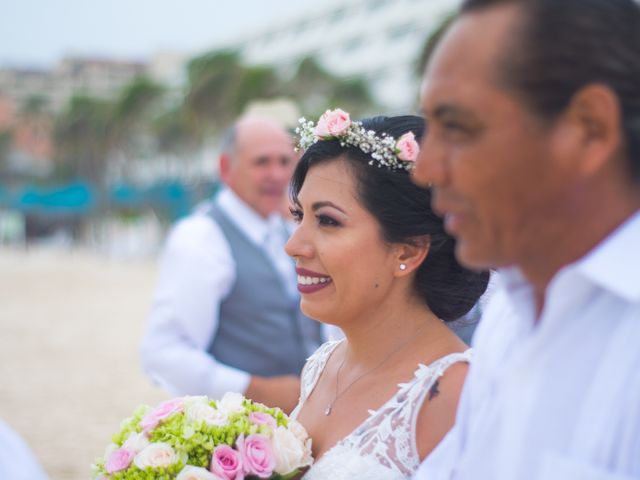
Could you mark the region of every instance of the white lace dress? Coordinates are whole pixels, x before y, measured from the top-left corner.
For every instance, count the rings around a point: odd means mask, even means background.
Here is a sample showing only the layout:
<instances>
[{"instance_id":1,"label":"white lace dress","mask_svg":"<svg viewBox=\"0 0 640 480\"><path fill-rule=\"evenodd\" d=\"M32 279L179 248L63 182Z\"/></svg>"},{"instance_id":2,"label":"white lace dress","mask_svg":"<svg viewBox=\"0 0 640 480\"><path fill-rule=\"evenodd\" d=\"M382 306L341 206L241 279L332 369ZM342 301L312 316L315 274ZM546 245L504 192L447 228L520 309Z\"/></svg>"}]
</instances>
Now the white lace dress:
<instances>
[{"instance_id":1,"label":"white lace dress","mask_svg":"<svg viewBox=\"0 0 640 480\"><path fill-rule=\"evenodd\" d=\"M417 418L425 398L436 381L449 366L457 362L470 362L471 350L465 352L451 354L437 360L428 366L420 364L416 370L413 379L407 383L399 384L399 388L395 395L376 411L369 411L369 417L352 432L324 454L310 469L304 476L304 480L345 480L349 479L390 480L410 478L417 469L420 463L416 442L415 433ZM299 411L313 390L331 354L341 341L324 343L308 360L301 375L301 395L299 404L292 413L292 418L297 418Z\"/></svg>"}]
</instances>

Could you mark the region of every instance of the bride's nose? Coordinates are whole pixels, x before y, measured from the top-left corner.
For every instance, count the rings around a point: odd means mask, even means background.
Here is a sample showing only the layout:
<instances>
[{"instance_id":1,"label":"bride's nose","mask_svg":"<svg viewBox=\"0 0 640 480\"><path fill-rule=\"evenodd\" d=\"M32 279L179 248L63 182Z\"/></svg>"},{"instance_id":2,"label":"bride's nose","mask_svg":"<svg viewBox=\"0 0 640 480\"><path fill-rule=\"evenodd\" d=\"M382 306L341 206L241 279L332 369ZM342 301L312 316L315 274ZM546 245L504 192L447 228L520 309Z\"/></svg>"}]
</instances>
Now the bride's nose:
<instances>
[{"instance_id":1,"label":"bride's nose","mask_svg":"<svg viewBox=\"0 0 640 480\"><path fill-rule=\"evenodd\" d=\"M307 258L311 257L313 254L313 247L305 231L305 228L301 223L293 233L285 245L285 252L290 256L297 259L302 257Z\"/></svg>"}]
</instances>

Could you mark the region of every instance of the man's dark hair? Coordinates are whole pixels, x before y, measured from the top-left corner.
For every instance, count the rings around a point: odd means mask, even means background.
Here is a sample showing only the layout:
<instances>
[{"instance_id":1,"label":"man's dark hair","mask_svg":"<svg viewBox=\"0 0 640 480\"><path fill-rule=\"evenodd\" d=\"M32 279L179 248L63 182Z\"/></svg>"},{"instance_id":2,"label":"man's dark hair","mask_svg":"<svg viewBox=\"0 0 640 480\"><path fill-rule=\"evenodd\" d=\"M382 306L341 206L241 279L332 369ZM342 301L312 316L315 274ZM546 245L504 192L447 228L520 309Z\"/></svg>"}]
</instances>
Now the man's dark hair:
<instances>
[{"instance_id":1,"label":"man's dark hair","mask_svg":"<svg viewBox=\"0 0 640 480\"><path fill-rule=\"evenodd\" d=\"M514 5L521 9L521 17L513 30L513 40L500 61L498 80L521 96L533 111L544 118L552 119L565 110L574 94L588 84L603 84L617 94L621 108L623 133L627 155L633 177L640 180L640 6L633 0L465 0L461 7L461 15L497 5Z\"/></svg>"},{"instance_id":2,"label":"man's dark hair","mask_svg":"<svg viewBox=\"0 0 640 480\"><path fill-rule=\"evenodd\" d=\"M319 141L308 148L300 160L291 180L291 195L294 205L299 203L297 197L303 185L309 169L315 165L343 159L350 168L356 180L358 197L362 206L375 217L380 226L381 240L390 243L413 243L424 237L428 237L430 244L427 256L418 269L414 283L414 290L436 316L445 321L453 321L466 314L475 304L487 288L490 273L473 271L462 266L455 257L455 239L445 231L442 218L435 214L431 207L431 190L412 183L408 170L391 170L370 164L372 157L357 147L341 144L338 139ZM424 119L416 116L398 116L394 117L376 117L363 120L364 129L398 138L411 130L419 141L424 134L425 126Z\"/></svg>"}]
</instances>

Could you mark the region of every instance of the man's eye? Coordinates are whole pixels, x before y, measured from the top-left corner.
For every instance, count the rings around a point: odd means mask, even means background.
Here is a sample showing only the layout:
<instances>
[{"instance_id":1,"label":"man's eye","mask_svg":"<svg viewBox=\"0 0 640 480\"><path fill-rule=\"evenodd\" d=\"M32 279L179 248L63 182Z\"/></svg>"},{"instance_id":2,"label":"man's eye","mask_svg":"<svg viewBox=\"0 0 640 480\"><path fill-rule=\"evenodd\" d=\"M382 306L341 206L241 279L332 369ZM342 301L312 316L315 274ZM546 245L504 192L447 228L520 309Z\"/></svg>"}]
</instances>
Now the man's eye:
<instances>
[{"instance_id":1,"label":"man's eye","mask_svg":"<svg viewBox=\"0 0 640 480\"><path fill-rule=\"evenodd\" d=\"M447 122L443 124L444 129L450 131L461 133L462 133L466 132L466 128L461 124L453 122Z\"/></svg>"}]
</instances>

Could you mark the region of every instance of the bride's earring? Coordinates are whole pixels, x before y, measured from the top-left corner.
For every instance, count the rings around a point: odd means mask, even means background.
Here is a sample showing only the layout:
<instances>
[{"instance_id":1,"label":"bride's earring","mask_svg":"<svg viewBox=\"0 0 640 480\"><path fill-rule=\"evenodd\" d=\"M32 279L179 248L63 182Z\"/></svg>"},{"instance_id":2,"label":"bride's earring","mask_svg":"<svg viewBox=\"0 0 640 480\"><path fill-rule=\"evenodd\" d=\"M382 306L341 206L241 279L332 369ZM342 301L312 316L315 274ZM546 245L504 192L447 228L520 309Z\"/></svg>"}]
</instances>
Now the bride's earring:
<instances>
[{"instance_id":1,"label":"bride's earring","mask_svg":"<svg viewBox=\"0 0 640 480\"><path fill-rule=\"evenodd\" d=\"M399 266L400 270L404 271L404 269L405 271L407 267L406 264L402 263Z\"/></svg>"}]
</instances>

